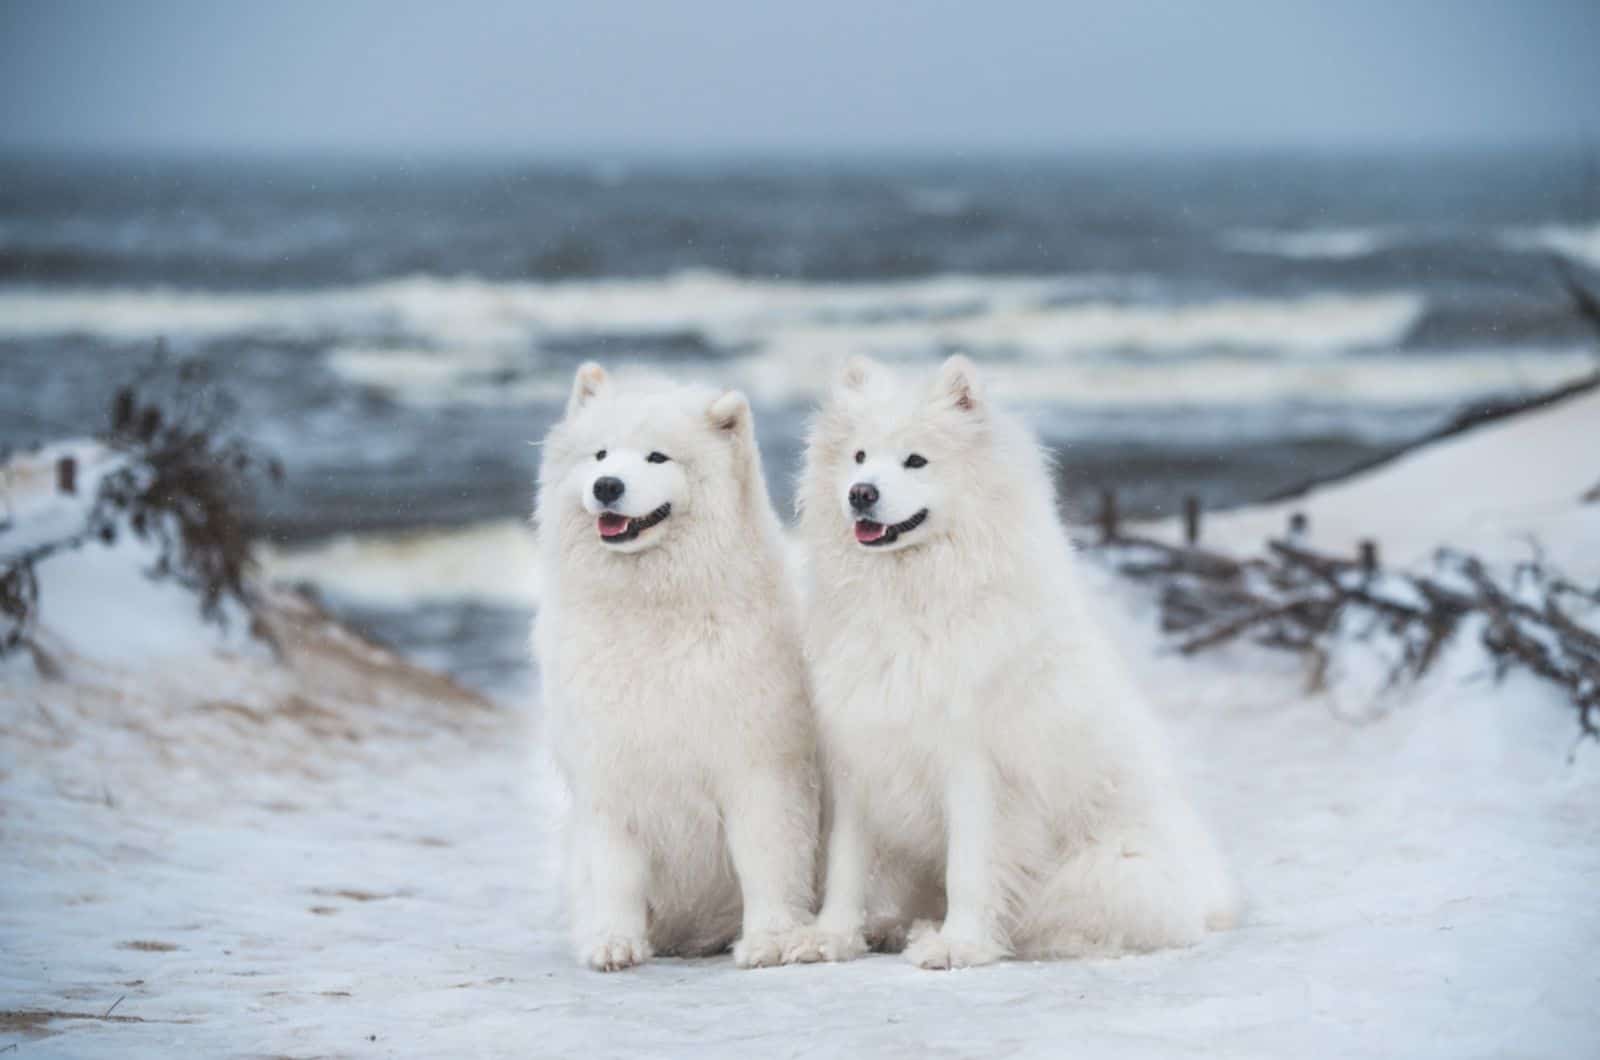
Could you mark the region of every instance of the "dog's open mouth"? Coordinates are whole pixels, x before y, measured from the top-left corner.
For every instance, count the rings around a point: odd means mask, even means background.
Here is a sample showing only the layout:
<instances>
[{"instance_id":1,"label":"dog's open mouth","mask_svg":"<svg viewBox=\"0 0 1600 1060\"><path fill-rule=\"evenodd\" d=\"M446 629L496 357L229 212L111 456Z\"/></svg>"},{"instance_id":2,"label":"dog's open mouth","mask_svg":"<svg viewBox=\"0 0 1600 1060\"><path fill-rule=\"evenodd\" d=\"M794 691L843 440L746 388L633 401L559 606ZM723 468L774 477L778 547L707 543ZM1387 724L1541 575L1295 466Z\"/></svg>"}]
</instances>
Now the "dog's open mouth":
<instances>
[{"instance_id":1,"label":"dog's open mouth","mask_svg":"<svg viewBox=\"0 0 1600 1060\"><path fill-rule=\"evenodd\" d=\"M657 509L641 517L628 517L619 513L605 512L599 515L597 521L598 532L603 541L610 544L617 544L632 541L645 531L661 523L671 514L671 503L665 503Z\"/></svg>"},{"instance_id":2,"label":"dog's open mouth","mask_svg":"<svg viewBox=\"0 0 1600 1060\"><path fill-rule=\"evenodd\" d=\"M893 543L901 535L915 529L925 521L929 511L925 508L897 524L887 525L869 520L857 520L854 525L856 541L864 546L875 547Z\"/></svg>"}]
</instances>

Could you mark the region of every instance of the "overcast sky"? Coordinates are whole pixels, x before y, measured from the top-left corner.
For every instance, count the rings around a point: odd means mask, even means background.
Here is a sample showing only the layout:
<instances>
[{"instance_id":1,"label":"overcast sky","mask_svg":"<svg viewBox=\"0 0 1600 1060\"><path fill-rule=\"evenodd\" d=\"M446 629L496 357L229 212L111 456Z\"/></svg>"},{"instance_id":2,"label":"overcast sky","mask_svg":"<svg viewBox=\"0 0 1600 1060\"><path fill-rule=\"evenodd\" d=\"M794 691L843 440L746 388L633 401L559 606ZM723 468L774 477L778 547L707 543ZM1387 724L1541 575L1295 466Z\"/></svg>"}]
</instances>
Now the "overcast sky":
<instances>
[{"instance_id":1,"label":"overcast sky","mask_svg":"<svg viewBox=\"0 0 1600 1060\"><path fill-rule=\"evenodd\" d=\"M627 152L983 151L990 150L1313 148L1519 144L1588 145L1600 137L1600 2L1436 0L1065 2L874 3L869 0L664 0L630 3L444 2L43 2L0 0L0 146L216 151Z\"/></svg>"}]
</instances>

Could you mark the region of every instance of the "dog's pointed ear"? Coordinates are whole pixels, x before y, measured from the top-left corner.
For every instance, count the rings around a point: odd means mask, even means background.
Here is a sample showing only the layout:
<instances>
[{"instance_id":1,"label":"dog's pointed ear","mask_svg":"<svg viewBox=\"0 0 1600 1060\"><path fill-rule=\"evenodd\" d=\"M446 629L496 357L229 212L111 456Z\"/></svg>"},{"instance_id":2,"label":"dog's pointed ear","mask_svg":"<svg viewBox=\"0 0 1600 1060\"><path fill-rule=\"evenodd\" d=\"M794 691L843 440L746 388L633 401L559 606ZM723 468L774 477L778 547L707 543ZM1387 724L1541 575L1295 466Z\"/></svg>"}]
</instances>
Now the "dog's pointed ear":
<instances>
[{"instance_id":1,"label":"dog's pointed ear","mask_svg":"<svg viewBox=\"0 0 1600 1060\"><path fill-rule=\"evenodd\" d=\"M982 410L982 397L977 376L977 366L966 356L958 354L946 359L938 371L933 391L933 402L939 406L970 414L976 414Z\"/></svg>"},{"instance_id":2,"label":"dog's pointed ear","mask_svg":"<svg viewBox=\"0 0 1600 1060\"><path fill-rule=\"evenodd\" d=\"M758 445L756 439L753 414L746 396L740 391L730 390L714 399L707 408L706 415L711 428L730 440L733 451L734 473L741 486L741 503L768 505Z\"/></svg>"},{"instance_id":3,"label":"dog's pointed ear","mask_svg":"<svg viewBox=\"0 0 1600 1060\"><path fill-rule=\"evenodd\" d=\"M725 432L730 432L742 437L750 433L752 417L748 400L742 392L735 390L725 392L712 401L707 410L707 417L713 428Z\"/></svg>"},{"instance_id":4,"label":"dog's pointed ear","mask_svg":"<svg viewBox=\"0 0 1600 1060\"><path fill-rule=\"evenodd\" d=\"M608 384L608 375L601 365L593 361L582 364L577 370L567 406L567 415L572 415L588 404Z\"/></svg>"},{"instance_id":5,"label":"dog's pointed ear","mask_svg":"<svg viewBox=\"0 0 1600 1060\"><path fill-rule=\"evenodd\" d=\"M863 389L871 378L877 374L878 366L870 358L857 354L849 357L840 373L838 383L840 388L845 391L858 391Z\"/></svg>"}]
</instances>

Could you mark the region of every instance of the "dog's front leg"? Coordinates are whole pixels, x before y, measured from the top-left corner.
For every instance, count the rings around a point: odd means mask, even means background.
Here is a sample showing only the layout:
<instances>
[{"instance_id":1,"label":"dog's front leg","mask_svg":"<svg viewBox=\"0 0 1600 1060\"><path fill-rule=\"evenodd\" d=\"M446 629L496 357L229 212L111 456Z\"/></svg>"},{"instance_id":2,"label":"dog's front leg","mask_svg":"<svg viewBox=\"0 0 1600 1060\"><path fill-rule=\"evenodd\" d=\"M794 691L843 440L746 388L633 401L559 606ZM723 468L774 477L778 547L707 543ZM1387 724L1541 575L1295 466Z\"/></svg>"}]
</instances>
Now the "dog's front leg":
<instances>
[{"instance_id":1,"label":"dog's front leg","mask_svg":"<svg viewBox=\"0 0 1600 1060\"><path fill-rule=\"evenodd\" d=\"M578 941L579 959L598 971L617 971L643 963L652 955L648 935L648 899L649 857L637 838L620 824L598 813L591 813L583 828L581 842L590 867L588 879L592 889L587 898L588 913Z\"/></svg>"},{"instance_id":2,"label":"dog's front leg","mask_svg":"<svg viewBox=\"0 0 1600 1060\"><path fill-rule=\"evenodd\" d=\"M944 795L947 827L946 881L947 913L941 929L915 931L904 952L907 960L927 969L945 969L988 964L1007 955L1000 924L996 840L996 801L992 766L976 732L958 742L949 768Z\"/></svg>"},{"instance_id":3,"label":"dog's front leg","mask_svg":"<svg viewBox=\"0 0 1600 1060\"><path fill-rule=\"evenodd\" d=\"M784 963L795 933L806 927L810 917L815 850L816 799L804 776L787 776L775 771L751 775L724 799L724 817L730 851L740 883L743 905L742 933L733 951L736 964L747 969Z\"/></svg>"},{"instance_id":4,"label":"dog's front leg","mask_svg":"<svg viewBox=\"0 0 1600 1060\"><path fill-rule=\"evenodd\" d=\"M846 789L847 785L835 782L828 785L830 817L826 848L826 879L822 907L812 930L799 934L786 958L795 962L846 961L861 956L868 948L863 929L869 864L871 855L864 818L855 795Z\"/></svg>"}]
</instances>

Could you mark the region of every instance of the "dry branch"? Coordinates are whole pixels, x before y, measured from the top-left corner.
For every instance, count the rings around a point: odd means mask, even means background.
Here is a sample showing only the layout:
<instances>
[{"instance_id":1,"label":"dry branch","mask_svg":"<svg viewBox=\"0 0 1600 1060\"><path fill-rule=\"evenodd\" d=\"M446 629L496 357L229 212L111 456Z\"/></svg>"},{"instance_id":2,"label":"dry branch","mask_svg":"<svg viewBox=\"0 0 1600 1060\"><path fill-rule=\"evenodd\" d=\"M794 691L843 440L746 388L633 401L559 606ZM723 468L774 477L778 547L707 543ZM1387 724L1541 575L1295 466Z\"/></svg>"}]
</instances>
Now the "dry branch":
<instances>
[{"instance_id":1,"label":"dry branch","mask_svg":"<svg viewBox=\"0 0 1600 1060\"><path fill-rule=\"evenodd\" d=\"M1482 620L1481 643L1500 676L1520 667L1560 686L1572 700L1583 736L1600 739L1600 586L1585 589L1553 574L1538 560L1518 566L1510 586L1499 583L1479 559L1445 550L1437 555L1432 576L1385 571L1377 566L1375 549L1353 558L1327 555L1284 540L1269 541L1266 555L1241 561L1212 552L1138 538L1120 537L1097 547L1116 569L1131 576L1161 582L1161 624L1183 654L1196 654L1246 637L1262 646L1307 655L1317 683L1338 640L1387 638L1400 649L1387 677L1385 688L1421 678L1431 670L1444 648L1474 615Z\"/></svg>"}]
</instances>

